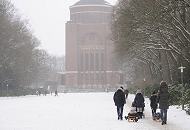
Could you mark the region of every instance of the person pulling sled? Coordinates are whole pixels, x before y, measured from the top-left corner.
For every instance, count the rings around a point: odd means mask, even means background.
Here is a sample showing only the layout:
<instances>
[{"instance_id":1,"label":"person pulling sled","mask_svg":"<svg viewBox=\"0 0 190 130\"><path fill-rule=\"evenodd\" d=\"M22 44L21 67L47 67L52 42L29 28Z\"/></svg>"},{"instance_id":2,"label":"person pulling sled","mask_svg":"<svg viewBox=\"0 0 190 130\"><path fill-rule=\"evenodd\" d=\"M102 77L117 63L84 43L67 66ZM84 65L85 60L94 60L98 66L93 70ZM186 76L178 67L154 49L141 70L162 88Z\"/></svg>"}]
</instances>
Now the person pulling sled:
<instances>
[{"instance_id":1,"label":"person pulling sled","mask_svg":"<svg viewBox=\"0 0 190 130\"><path fill-rule=\"evenodd\" d=\"M126 103L124 91L122 85L121 87L117 89L117 90L114 94L113 98L115 105L117 108L118 121L119 120L123 120L123 108L125 103Z\"/></svg>"},{"instance_id":2,"label":"person pulling sled","mask_svg":"<svg viewBox=\"0 0 190 130\"><path fill-rule=\"evenodd\" d=\"M136 107L136 109L139 119L143 119L141 118L144 117L144 113L143 115L145 105L144 100L143 93L142 95L140 88L139 91L138 89L135 97L134 102L134 103Z\"/></svg>"}]
</instances>

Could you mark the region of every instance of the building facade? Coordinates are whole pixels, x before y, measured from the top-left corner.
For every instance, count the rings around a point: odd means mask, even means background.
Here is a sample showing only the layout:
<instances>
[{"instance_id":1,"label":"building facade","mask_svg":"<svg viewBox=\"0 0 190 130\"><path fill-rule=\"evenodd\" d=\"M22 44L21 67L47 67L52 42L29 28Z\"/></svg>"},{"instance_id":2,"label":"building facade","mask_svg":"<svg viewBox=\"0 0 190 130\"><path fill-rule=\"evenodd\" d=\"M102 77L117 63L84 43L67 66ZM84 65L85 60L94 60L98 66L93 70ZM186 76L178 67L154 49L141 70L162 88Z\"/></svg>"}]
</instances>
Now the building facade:
<instances>
[{"instance_id":1,"label":"building facade","mask_svg":"<svg viewBox=\"0 0 190 130\"><path fill-rule=\"evenodd\" d=\"M92 89L101 88L116 87L119 82L121 81L119 72L115 63L114 50L113 42L111 40L111 27L110 23L111 23L112 12L113 6L103 0L81 0L70 7L70 20L66 24L66 59L65 84L66 88L88 88Z\"/></svg>"}]
</instances>

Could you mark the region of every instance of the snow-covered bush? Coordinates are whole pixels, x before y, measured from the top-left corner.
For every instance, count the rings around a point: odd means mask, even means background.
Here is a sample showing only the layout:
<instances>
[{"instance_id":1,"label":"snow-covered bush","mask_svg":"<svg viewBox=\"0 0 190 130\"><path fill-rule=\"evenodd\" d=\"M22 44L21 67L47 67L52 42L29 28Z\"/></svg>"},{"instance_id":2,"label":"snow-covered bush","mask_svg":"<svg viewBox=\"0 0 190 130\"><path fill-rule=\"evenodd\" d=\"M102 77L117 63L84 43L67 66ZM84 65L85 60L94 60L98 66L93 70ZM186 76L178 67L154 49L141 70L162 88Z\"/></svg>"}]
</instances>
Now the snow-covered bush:
<instances>
[{"instance_id":1,"label":"snow-covered bush","mask_svg":"<svg viewBox=\"0 0 190 130\"><path fill-rule=\"evenodd\" d=\"M185 109L186 109L187 114L189 114L190 115L190 86L189 85L188 86L186 86L187 89L186 90L184 94L184 102L185 102L185 104L187 104L187 105ZM187 87L188 87L188 88Z\"/></svg>"},{"instance_id":2,"label":"snow-covered bush","mask_svg":"<svg viewBox=\"0 0 190 130\"><path fill-rule=\"evenodd\" d=\"M190 114L190 100L189 102L186 109L186 112L189 116Z\"/></svg>"},{"instance_id":3,"label":"snow-covered bush","mask_svg":"<svg viewBox=\"0 0 190 130\"><path fill-rule=\"evenodd\" d=\"M186 105L186 109L187 113L190 113L190 86L189 84L185 84L183 87L181 84L174 84L176 85L169 86L170 100L169 98L170 105L182 105L182 107Z\"/></svg>"},{"instance_id":4,"label":"snow-covered bush","mask_svg":"<svg viewBox=\"0 0 190 130\"><path fill-rule=\"evenodd\" d=\"M177 84L175 85L173 85L169 86L169 92L170 96L169 101L170 105L180 105L180 103L182 95L182 86Z\"/></svg>"},{"instance_id":5,"label":"snow-covered bush","mask_svg":"<svg viewBox=\"0 0 190 130\"><path fill-rule=\"evenodd\" d=\"M147 86L144 90L145 96L150 97L150 95L151 95L153 91L158 91L159 88L159 84L153 84L155 85Z\"/></svg>"}]
</instances>

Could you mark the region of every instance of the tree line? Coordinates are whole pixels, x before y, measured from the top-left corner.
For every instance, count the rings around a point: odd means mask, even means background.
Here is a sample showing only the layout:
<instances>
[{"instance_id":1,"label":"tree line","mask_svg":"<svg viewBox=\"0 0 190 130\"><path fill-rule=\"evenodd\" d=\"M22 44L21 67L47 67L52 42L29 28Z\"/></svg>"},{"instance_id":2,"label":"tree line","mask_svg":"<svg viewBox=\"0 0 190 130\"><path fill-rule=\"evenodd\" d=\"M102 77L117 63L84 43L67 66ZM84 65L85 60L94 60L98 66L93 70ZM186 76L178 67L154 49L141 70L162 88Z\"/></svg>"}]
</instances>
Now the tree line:
<instances>
[{"instance_id":1,"label":"tree line","mask_svg":"<svg viewBox=\"0 0 190 130\"><path fill-rule=\"evenodd\" d=\"M158 83L162 80L166 80L169 84L174 85L182 84L182 86L190 83L190 17L190 0L119 0L115 7L114 7L112 23L112 30L113 38L118 56L127 73L131 75L133 83L137 86L150 86ZM182 66L186 68L180 73L179 67ZM182 90L182 96L185 89L184 90L184 86Z\"/></svg>"},{"instance_id":2,"label":"tree line","mask_svg":"<svg viewBox=\"0 0 190 130\"><path fill-rule=\"evenodd\" d=\"M4 96L8 94L11 95L19 95L23 94L23 91L27 89L30 85L36 86L48 79L48 74L52 72L52 61L53 57L49 55L46 51L39 49L40 41L34 36L32 32L29 28L26 20L22 20L20 16L17 13L14 6L9 1L5 0L0 0L0 89L1 91L0 96Z\"/></svg>"}]
</instances>

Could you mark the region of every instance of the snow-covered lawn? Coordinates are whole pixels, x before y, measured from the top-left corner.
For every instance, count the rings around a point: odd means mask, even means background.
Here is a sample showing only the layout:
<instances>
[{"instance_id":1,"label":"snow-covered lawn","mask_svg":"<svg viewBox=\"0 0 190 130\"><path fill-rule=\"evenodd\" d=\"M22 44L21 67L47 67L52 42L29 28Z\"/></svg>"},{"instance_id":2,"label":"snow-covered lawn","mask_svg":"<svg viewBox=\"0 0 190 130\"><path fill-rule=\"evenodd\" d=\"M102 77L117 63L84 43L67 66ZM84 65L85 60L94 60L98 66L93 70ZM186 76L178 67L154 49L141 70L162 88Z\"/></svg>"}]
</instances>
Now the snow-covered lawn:
<instances>
[{"instance_id":1,"label":"snow-covered lawn","mask_svg":"<svg viewBox=\"0 0 190 130\"><path fill-rule=\"evenodd\" d=\"M12 97L8 98L6 97L0 98L0 130L190 130L190 116L186 115L185 112L181 111L180 109L176 109L176 107L170 107L168 114L168 124L163 126L158 122L152 121L151 115L151 111L149 107L149 99L146 100L145 119L140 119L137 123L129 122L125 120L119 122L117 119L116 109L113 102L113 93L67 93L65 94L61 94L57 97L48 95L49 96L36 96L16 97ZM129 107L134 97L135 96L130 94L124 109L124 116L129 112Z\"/></svg>"}]
</instances>

